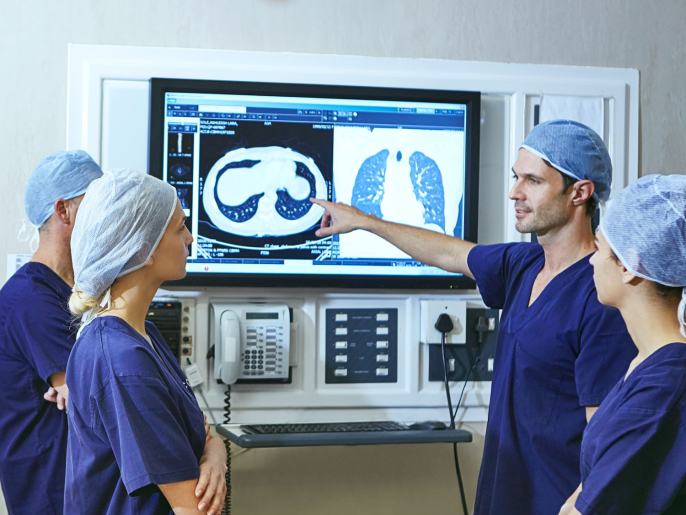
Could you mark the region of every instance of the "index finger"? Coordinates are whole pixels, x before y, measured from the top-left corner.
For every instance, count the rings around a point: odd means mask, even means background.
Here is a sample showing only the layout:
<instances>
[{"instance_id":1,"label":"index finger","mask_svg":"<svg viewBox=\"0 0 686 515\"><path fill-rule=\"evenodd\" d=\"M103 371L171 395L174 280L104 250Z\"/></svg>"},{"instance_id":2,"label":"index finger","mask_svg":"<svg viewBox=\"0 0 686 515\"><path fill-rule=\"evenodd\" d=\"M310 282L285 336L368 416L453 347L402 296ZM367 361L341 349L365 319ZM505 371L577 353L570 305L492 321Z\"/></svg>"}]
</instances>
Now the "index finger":
<instances>
[{"instance_id":1,"label":"index finger","mask_svg":"<svg viewBox=\"0 0 686 515\"><path fill-rule=\"evenodd\" d=\"M218 484L220 478L217 475L210 480L207 485L204 493L198 505L198 510L207 510L211 504L217 490ZM225 478L221 478L222 480Z\"/></svg>"},{"instance_id":2,"label":"index finger","mask_svg":"<svg viewBox=\"0 0 686 515\"><path fill-rule=\"evenodd\" d=\"M310 200L311 202L320 206L323 207L328 210L330 205L331 206L335 204L334 203L321 199L319 199L311 197Z\"/></svg>"},{"instance_id":3,"label":"index finger","mask_svg":"<svg viewBox=\"0 0 686 515\"><path fill-rule=\"evenodd\" d=\"M196 497L200 498L205 491L210 479L210 474L209 470L205 467L200 467L200 474L196 488L195 493Z\"/></svg>"}]
</instances>

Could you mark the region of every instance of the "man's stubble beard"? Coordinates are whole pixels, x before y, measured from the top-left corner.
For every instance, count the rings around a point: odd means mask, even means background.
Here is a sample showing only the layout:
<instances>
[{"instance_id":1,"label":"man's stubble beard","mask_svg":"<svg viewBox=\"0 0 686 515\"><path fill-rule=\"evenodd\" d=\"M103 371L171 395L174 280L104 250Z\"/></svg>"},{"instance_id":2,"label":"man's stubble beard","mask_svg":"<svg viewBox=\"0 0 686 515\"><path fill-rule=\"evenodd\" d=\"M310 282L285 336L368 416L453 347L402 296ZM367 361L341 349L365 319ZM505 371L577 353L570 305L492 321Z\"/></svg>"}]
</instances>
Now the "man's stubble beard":
<instances>
[{"instance_id":1,"label":"man's stubble beard","mask_svg":"<svg viewBox=\"0 0 686 515\"><path fill-rule=\"evenodd\" d=\"M523 234L546 232L552 228L561 226L566 224L568 219L561 203L551 202L550 203L539 207L538 210L531 212L531 220L526 221L517 221L514 228L519 232Z\"/></svg>"}]
</instances>

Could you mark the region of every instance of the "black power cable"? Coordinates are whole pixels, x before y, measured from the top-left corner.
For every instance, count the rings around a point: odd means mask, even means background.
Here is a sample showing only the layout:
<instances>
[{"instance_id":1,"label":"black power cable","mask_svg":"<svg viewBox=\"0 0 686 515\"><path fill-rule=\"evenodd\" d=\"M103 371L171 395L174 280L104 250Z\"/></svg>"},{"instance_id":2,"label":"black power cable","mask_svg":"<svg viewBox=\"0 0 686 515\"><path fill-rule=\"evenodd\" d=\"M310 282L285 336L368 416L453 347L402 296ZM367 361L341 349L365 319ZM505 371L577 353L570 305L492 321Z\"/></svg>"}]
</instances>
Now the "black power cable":
<instances>
[{"instance_id":1,"label":"black power cable","mask_svg":"<svg viewBox=\"0 0 686 515\"><path fill-rule=\"evenodd\" d=\"M450 416L450 429L455 431L455 418L457 410L453 412L448 375L446 353L446 336L454 327L449 315L444 313L440 315L434 327L441 333L441 346L443 362L444 379L448 404ZM468 511L464 489L463 481L459 463L457 448L457 443L453 443L453 453L454 461L461 499L463 514L468 515ZM457 408L460 407L458 402Z\"/></svg>"},{"instance_id":2,"label":"black power cable","mask_svg":"<svg viewBox=\"0 0 686 515\"><path fill-rule=\"evenodd\" d=\"M470 378L471 374L480 358L482 349L483 337L486 332L493 331L489 328L486 317L482 316L477 319L477 324L475 328L478 334L478 340L476 352L468 370L464 381L462 390L454 412L454 417L456 417L464 395L467 384Z\"/></svg>"},{"instance_id":3,"label":"black power cable","mask_svg":"<svg viewBox=\"0 0 686 515\"><path fill-rule=\"evenodd\" d=\"M477 353L473 359L464 381L462 390L454 411L454 417L456 417L464 395L467 384L470 378L472 372L476 364L480 357L480 351L477 351Z\"/></svg>"}]
</instances>

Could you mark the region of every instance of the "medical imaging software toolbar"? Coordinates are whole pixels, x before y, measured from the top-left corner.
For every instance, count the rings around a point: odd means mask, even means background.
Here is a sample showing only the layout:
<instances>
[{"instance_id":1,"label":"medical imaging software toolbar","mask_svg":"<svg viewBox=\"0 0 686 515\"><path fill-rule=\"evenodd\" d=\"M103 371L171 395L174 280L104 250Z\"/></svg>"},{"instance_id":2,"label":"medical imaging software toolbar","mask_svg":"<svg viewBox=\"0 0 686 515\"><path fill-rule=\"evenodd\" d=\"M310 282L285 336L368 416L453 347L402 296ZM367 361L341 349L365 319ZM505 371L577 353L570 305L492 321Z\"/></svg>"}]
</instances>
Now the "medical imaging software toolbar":
<instances>
[{"instance_id":1,"label":"medical imaging software toolbar","mask_svg":"<svg viewBox=\"0 0 686 515\"><path fill-rule=\"evenodd\" d=\"M421 264L381 238L364 231L325 237L316 236L325 209L311 202L310 198L341 202L388 221L406 224L457 237L464 237L466 126L466 104L290 97L204 93L165 93L163 179L175 187L193 238L187 270L196 273L305 274L421 276L455 275Z\"/></svg>"}]
</instances>

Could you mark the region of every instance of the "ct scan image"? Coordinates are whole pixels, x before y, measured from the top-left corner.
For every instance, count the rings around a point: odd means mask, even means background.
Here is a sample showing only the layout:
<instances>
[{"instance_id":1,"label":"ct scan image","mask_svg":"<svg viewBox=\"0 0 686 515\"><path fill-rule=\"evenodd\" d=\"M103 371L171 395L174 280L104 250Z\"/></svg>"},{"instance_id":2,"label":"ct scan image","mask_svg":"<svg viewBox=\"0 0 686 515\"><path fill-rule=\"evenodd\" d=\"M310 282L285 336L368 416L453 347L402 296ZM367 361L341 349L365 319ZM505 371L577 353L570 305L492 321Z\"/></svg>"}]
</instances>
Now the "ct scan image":
<instances>
[{"instance_id":1,"label":"ct scan image","mask_svg":"<svg viewBox=\"0 0 686 515\"><path fill-rule=\"evenodd\" d=\"M211 251L213 257L229 257L232 252L239 251L241 257L262 257L265 250L278 251L278 259L312 259L311 242L318 239L315 234L325 209L310 202L309 198L331 199L332 186L333 152L333 131L316 129L309 125L282 123L264 124L257 122L232 122L219 134L202 134L199 159L198 253Z\"/></svg>"}]
</instances>

